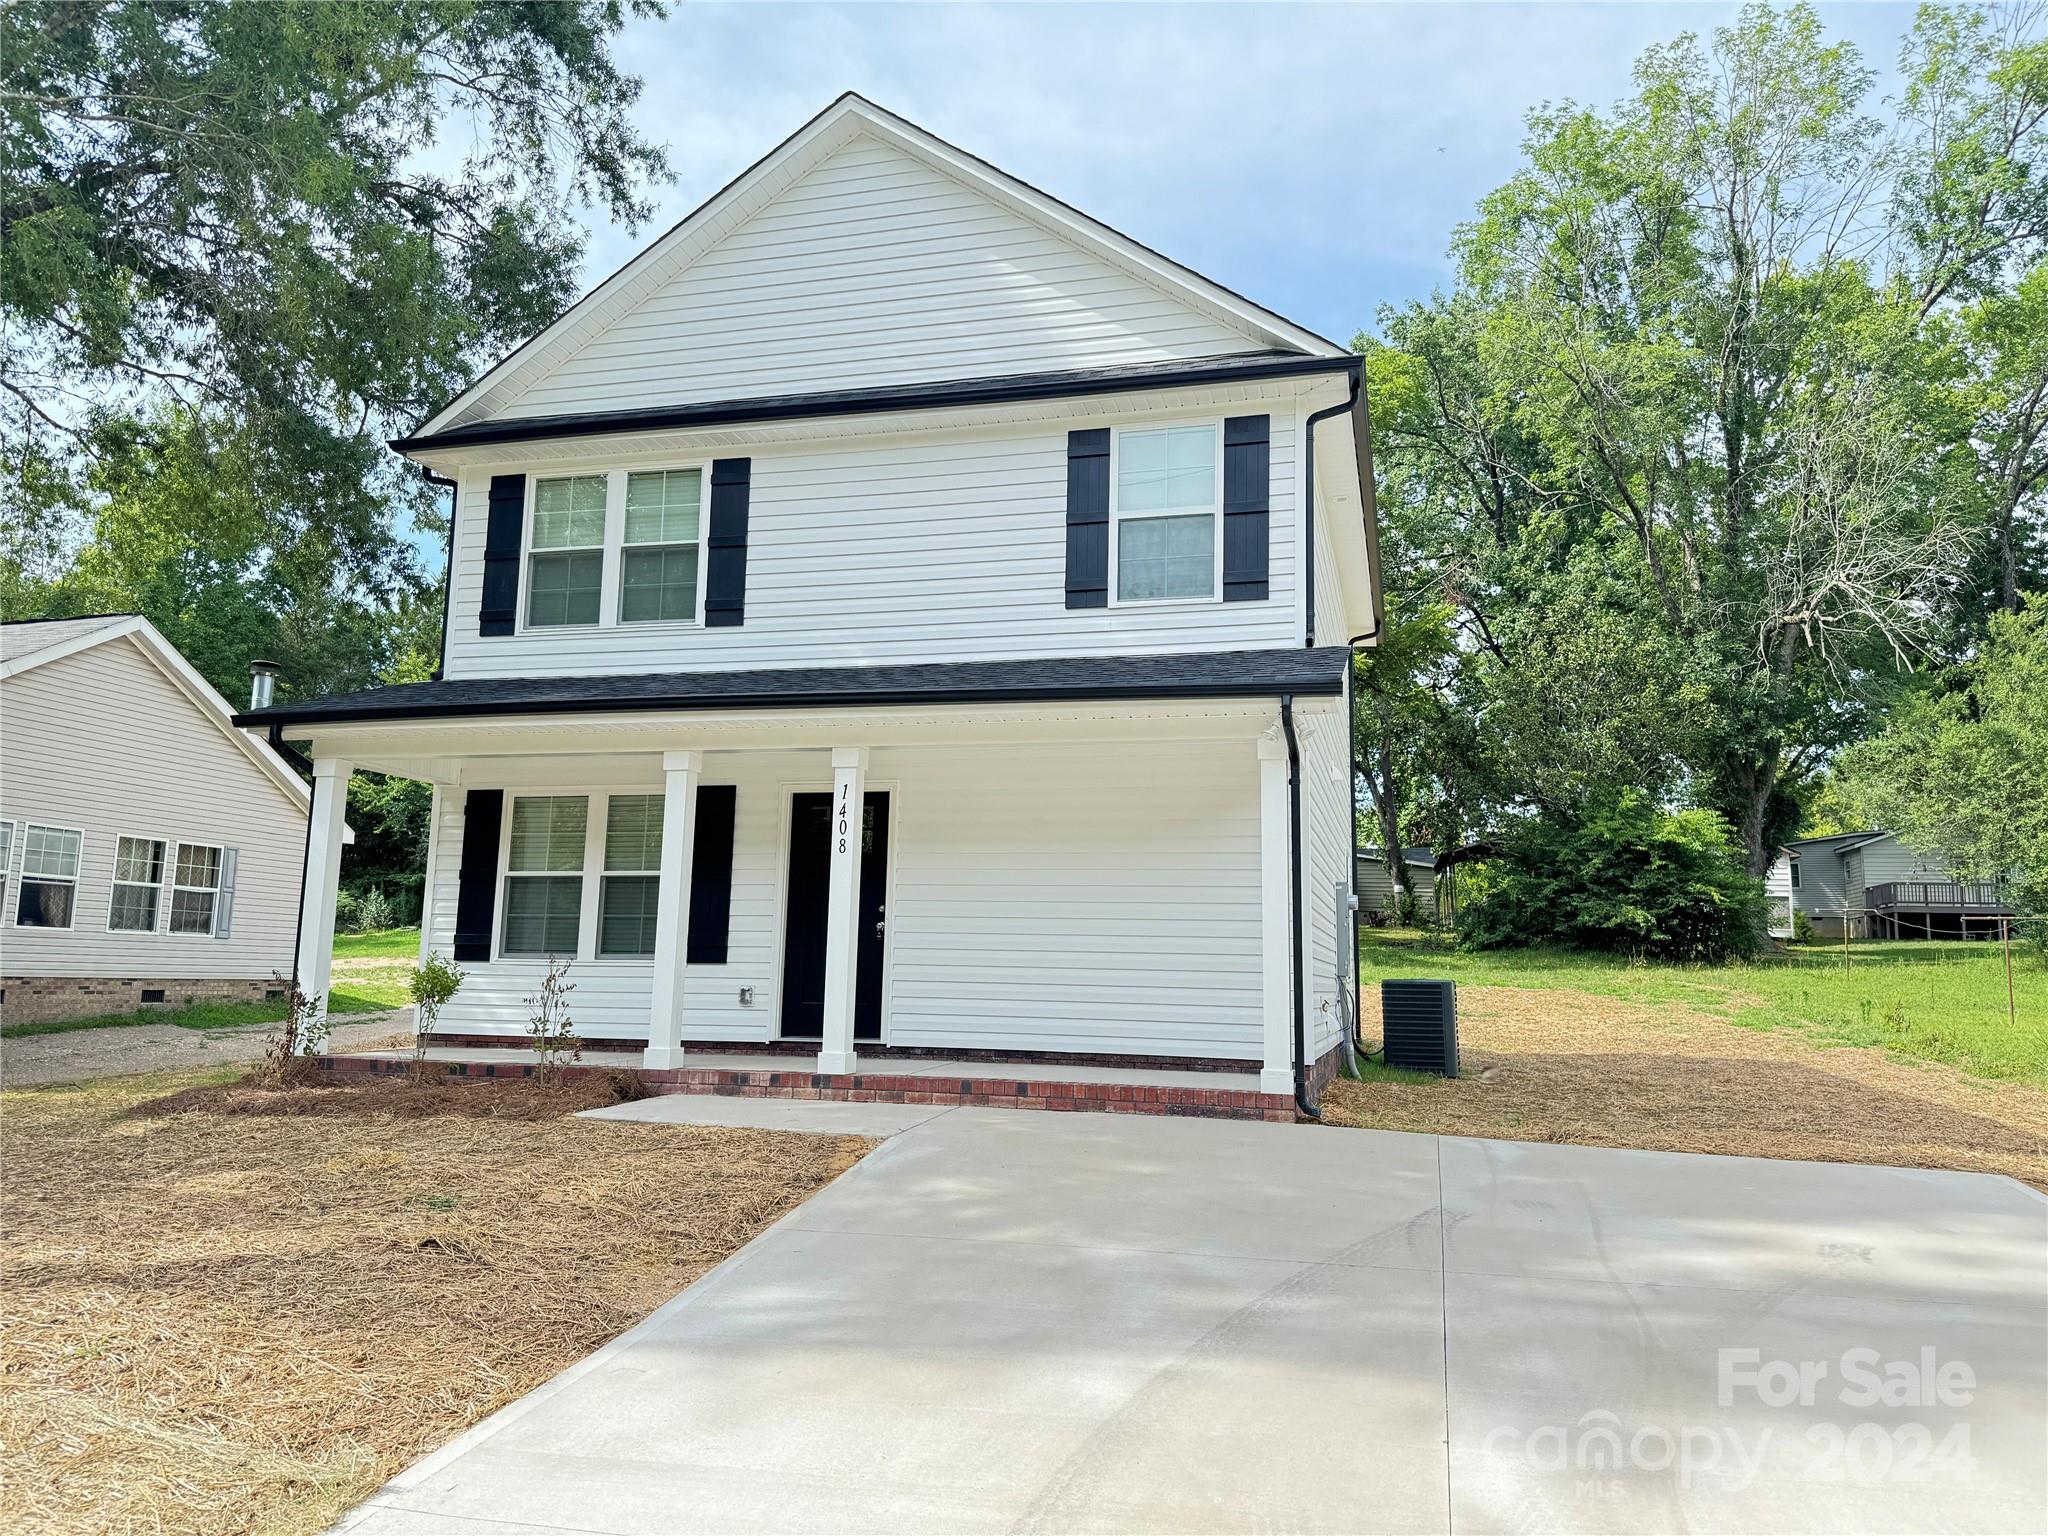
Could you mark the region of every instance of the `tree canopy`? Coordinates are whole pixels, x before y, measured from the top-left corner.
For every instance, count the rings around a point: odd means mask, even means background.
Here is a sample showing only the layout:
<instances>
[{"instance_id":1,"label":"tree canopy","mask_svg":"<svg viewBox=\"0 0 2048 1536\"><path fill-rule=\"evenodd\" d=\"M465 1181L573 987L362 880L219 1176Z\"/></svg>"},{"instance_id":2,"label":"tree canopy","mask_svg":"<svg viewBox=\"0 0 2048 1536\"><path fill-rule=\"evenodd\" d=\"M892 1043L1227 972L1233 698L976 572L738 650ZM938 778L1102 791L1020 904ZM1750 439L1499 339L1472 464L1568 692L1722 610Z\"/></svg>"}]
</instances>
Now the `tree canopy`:
<instances>
[{"instance_id":1,"label":"tree canopy","mask_svg":"<svg viewBox=\"0 0 2048 1536\"><path fill-rule=\"evenodd\" d=\"M572 297L582 246L569 213L586 201L631 227L648 213L642 188L666 172L662 154L628 120L641 86L611 56L629 7L620 0L209 3L205 0L21 0L0 10L0 96L9 148L0 169L0 413L8 465L0 596L10 617L132 607L151 615L232 695L253 651L286 661L285 689L303 692L360 680L404 650L437 599L407 532L439 527L431 489L383 450L382 439L466 384L482 361L550 322Z\"/></svg>"},{"instance_id":2,"label":"tree canopy","mask_svg":"<svg viewBox=\"0 0 2048 1536\"><path fill-rule=\"evenodd\" d=\"M1632 94L1606 111L1565 102L1531 112L1523 167L1454 236L1455 288L1424 303L1383 311L1365 352L1393 613L1399 623L1439 626L1441 643L1406 635L1399 656L1361 661L1362 696L1400 696L1425 737L1400 777L1363 786L1400 823L1399 841L1454 844L1522 818L1565 816L1636 793L1721 814L1755 875L1798 827L1829 763L1917 687L1921 672L1975 651L1993 614L2014 612L2048 572L2048 55L2039 8L1920 11L1901 46L1904 91L1895 103L1874 100L1871 69L1808 8L1755 7L1705 41L1686 35L1639 60Z\"/></svg>"}]
</instances>

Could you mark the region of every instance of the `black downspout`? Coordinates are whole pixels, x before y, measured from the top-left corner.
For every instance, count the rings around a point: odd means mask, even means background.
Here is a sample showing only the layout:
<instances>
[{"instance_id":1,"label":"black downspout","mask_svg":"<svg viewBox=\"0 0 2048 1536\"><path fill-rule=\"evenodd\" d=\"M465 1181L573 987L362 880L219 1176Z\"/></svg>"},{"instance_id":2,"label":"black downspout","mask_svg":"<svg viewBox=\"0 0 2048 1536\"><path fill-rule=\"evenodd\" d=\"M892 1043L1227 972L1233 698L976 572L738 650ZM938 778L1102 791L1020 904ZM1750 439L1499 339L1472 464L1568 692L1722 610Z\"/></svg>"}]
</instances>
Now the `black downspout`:
<instances>
[{"instance_id":1,"label":"black downspout","mask_svg":"<svg viewBox=\"0 0 2048 1536\"><path fill-rule=\"evenodd\" d=\"M1315 482L1314 451L1316 426L1322 421L1355 410L1360 396L1362 364L1349 372L1349 395L1345 401L1309 415L1305 427L1305 502L1301 526L1303 530L1306 631L1305 646L1312 649L1315 644Z\"/></svg>"},{"instance_id":2,"label":"black downspout","mask_svg":"<svg viewBox=\"0 0 2048 1536\"><path fill-rule=\"evenodd\" d=\"M1290 889L1289 914L1290 949L1292 969L1290 988L1293 1001L1294 1093L1298 1113L1309 1120L1321 1121L1320 1109L1309 1099L1305 1003L1303 981L1303 936L1300 918L1302 867L1300 760L1293 715L1293 695L1281 696L1281 722L1288 753Z\"/></svg>"}]
</instances>

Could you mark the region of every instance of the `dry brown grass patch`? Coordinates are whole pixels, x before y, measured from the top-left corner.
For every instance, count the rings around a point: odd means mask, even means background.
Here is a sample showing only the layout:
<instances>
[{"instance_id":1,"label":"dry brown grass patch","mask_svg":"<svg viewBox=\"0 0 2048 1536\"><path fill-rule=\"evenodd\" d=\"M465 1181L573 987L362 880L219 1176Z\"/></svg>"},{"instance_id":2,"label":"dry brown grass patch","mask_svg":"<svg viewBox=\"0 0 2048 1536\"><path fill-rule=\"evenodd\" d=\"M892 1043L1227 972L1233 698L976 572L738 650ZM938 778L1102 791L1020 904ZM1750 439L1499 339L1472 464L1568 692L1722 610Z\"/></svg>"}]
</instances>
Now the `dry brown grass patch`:
<instances>
[{"instance_id":1,"label":"dry brown grass patch","mask_svg":"<svg viewBox=\"0 0 2048 1536\"><path fill-rule=\"evenodd\" d=\"M569 1083L543 1094L516 1083L447 1087L403 1082L265 1091L196 1082L189 1075L7 1094L0 1113L1 1211L9 1238L0 1277L5 1372L0 1389L0 1526L12 1531L316 1531L411 1460L622 1331L857 1159L872 1144L857 1138L594 1122L564 1116L601 1089Z\"/></svg>"},{"instance_id":2,"label":"dry brown grass patch","mask_svg":"<svg viewBox=\"0 0 2048 1536\"><path fill-rule=\"evenodd\" d=\"M1460 986L1462 1079L1447 1082L1339 1081L1325 1098L1325 1118L1340 1124L1507 1139L1995 1172L2048 1191L2048 1096L2024 1085L1985 1081L1937 1064L1898 1060L1875 1048L1820 1048L1797 1036L1759 1033L1680 1006L1642 1006L1578 991ZM1377 998L1368 992L1365 1033L1375 1038Z\"/></svg>"}]
</instances>

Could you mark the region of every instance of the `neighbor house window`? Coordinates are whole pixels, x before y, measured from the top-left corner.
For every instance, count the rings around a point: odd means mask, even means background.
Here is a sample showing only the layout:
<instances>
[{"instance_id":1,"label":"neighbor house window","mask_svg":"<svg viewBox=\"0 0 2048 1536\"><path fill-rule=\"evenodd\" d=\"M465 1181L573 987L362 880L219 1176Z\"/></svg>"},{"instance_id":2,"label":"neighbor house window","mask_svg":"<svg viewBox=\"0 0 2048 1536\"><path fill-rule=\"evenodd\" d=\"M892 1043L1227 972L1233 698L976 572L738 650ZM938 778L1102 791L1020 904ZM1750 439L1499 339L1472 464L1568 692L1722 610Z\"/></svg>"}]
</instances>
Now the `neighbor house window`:
<instances>
[{"instance_id":1,"label":"neighbor house window","mask_svg":"<svg viewBox=\"0 0 2048 1536\"><path fill-rule=\"evenodd\" d=\"M693 469L634 472L627 477L624 520L619 611L620 622L693 621L697 618L702 490L702 471Z\"/></svg>"},{"instance_id":2,"label":"neighbor house window","mask_svg":"<svg viewBox=\"0 0 2048 1536\"><path fill-rule=\"evenodd\" d=\"M26 827L20 895L16 918L17 925L69 929L73 922L82 835L79 831L32 824Z\"/></svg>"},{"instance_id":3,"label":"neighbor house window","mask_svg":"<svg viewBox=\"0 0 2048 1536\"><path fill-rule=\"evenodd\" d=\"M598 622L603 574L607 479L603 474L537 480L528 566L527 624L532 627L594 625Z\"/></svg>"},{"instance_id":4,"label":"neighbor house window","mask_svg":"<svg viewBox=\"0 0 2048 1536\"><path fill-rule=\"evenodd\" d=\"M176 852L169 929L174 934L212 935L214 929L219 895L222 856L220 847L179 844Z\"/></svg>"},{"instance_id":5,"label":"neighbor house window","mask_svg":"<svg viewBox=\"0 0 2048 1536\"><path fill-rule=\"evenodd\" d=\"M1219 428L1211 424L1118 432L1113 505L1117 601L1124 602L1214 598L1216 591L1220 499Z\"/></svg>"},{"instance_id":6,"label":"neighbor house window","mask_svg":"<svg viewBox=\"0 0 2048 1536\"><path fill-rule=\"evenodd\" d=\"M651 955L655 950L664 801L662 795L613 795L608 800L598 946L600 955Z\"/></svg>"},{"instance_id":7,"label":"neighbor house window","mask_svg":"<svg viewBox=\"0 0 2048 1536\"><path fill-rule=\"evenodd\" d=\"M152 932L156 931L166 845L162 841L122 836L117 841L108 928L113 931L134 932Z\"/></svg>"},{"instance_id":8,"label":"neighbor house window","mask_svg":"<svg viewBox=\"0 0 2048 1536\"><path fill-rule=\"evenodd\" d=\"M585 796L524 796L514 799L508 850L504 925L501 952L506 955L541 956L573 956L578 953L588 810Z\"/></svg>"},{"instance_id":9,"label":"neighbor house window","mask_svg":"<svg viewBox=\"0 0 2048 1536\"><path fill-rule=\"evenodd\" d=\"M1800 866L1797 860L1788 861L1789 884L1792 889L1799 889L1801 885Z\"/></svg>"}]
</instances>

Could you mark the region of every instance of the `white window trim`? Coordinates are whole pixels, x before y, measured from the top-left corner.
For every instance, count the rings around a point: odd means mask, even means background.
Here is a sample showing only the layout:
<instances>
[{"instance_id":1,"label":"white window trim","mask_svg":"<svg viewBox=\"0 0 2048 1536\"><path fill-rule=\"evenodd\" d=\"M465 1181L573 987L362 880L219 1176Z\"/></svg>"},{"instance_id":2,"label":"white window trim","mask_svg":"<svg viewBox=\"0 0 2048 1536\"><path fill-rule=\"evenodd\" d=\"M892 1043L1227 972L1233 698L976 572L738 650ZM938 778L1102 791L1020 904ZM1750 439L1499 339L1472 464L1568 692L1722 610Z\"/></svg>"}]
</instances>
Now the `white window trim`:
<instances>
[{"instance_id":1,"label":"white window trim","mask_svg":"<svg viewBox=\"0 0 2048 1536\"><path fill-rule=\"evenodd\" d=\"M711 516L712 460L684 458L601 469L581 464L528 469L522 523L516 633L551 635L626 631L636 634L692 630L704 627L708 581L708 533ZM629 548L683 546L628 546L624 540L625 502L628 477L633 473L697 470L700 478L699 528L696 543L698 557L694 615L690 619L625 621L621 617L624 553ZM529 615L531 568L535 555L586 552L595 549L602 555L597 622L585 625L533 625ZM602 543L543 550L535 549L533 533L539 483L543 480L599 477L607 479Z\"/></svg>"},{"instance_id":2,"label":"white window trim","mask_svg":"<svg viewBox=\"0 0 2048 1536\"><path fill-rule=\"evenodd\" d=\"M13 900L18 888L12 866L16 852L21 848L26 822L10 817L0 817L0 824L10 828L5 859L0 861L0 926L14 926Z\"/></svg>"},{"instance_id":3,"label":"white window trim","mask_svg":"<svg viewBox=\"0 0 2048 1536\"><path fill-rule=\"evenodd\" d=\"M602 908L604 883L610 877L641 878L651 876L659 880L662 872L658 865L654 869L610 870L604 867L605 838L611 801L615 798L653 798L659 810L665 810L665 787L643 791L616 789L592 794L593 802L602 798L604 824L595 839L597 896L591 955L594 962L651 966L654 958L653 952L608 954L602 951Z\"/></svg>"},{"instance_id":4,"label":"white window trim","mask_svg":"<svg viewBox=\"0 0 2048 1536\"><path fill-rule=\"evenodd\" d=\"M492 960L544 965L549 957L546 953L512 953L503 948L508 915L510 881L523 878L568 877L572 871L511 871L509 859L516 800L528 798L583 798L586 802L586 832L581 869L573 873L579 881L578 937L574 954L554 957L578 964L595 963L597 911L591 874L593 857L601 861L603 832L600 810L609 793L578 786L555 787L525 786L504 789L506 801L501 819L492 943Z\"/></svg>"},{"instance_id":5,"label":"white window trim","mask_svg":"<svg viewBox=\"0 0 2048 1536\"><path fill-rule=\"evenodd\" d=\"M220 882L224 869L225 846L181 839L174 843L167 843L167 855L170 865L170 898L163 917L163 931L173 938L213 938L218 928L221 886ZM177 893L181 891L209 891L214 897L207 928L203 933L179 931L172 926ZM215 883L211 886L190 886L179 883L177 851L184 848L212 851L215 855L214 875Z\"/></svg>"},{"instance_id":6,"label":"white window trim","mask_svg":"<svg viewBox=\"0 0 2048 1536\"><path fill-rule=\"evenodd\" d=\"M1224 423L1221 417L1136 422L1112 427L1109 472L1109 530L1108 601L1111 608L1144 608L1212 606L1221 602L1223 586ZM1119 573L1120 525L1126 518L1119 505L1120 452L1124 434L1203 426L1213 429L1215 445L1214 472L1214 500L1207 513L1212 519L1212 587L1208 596L1140 599L1121 599ZM1149 510L1127 514L1131 520L1202 515L1203 509L1190 508L1165 511Z\"/></svg>"},{"instance_id":7,"label":"white window trim","mask_svg":"<svg viewBox=\"0 0 2048 1536\"><path fill-rule=\"evenodd\" d=\"M599 615L602 626L606 612L612 616L610 626L638 633L703 628L708 580L708 533L711 499L711 461L700 461L640 466L612 472L616 478L617 506L616 544L612 543L612 503L608 497L607 512L608 551L617 548L617 579L610 606ZM685 544L626 544L624 534L626 484L631 474L688 471L698 471L700 484L699 527L696 541L697 559L693 617L682 620L625 620L621 615L623 603L623 573L625 552L632 549L689 547Z\"/></svg>"},{"instance_id":8,"label":"white window trim","mask_svg":"<svg viewBox=\"0 0 2048 1536\"><path fill-rule=\"evenodd\" d=\"M527 474L522 522L516 633L576 634L606 627L605 615L616 602L618 565L617 552L622 517L623 477L621 471L586 468ZM601 556L598 619L592 624L533 625L529 614L532 565L536 557L584 553L596 550ZM535 547L534 532L538 487L542 480L599 478L607 479L603 535L598 544L552 547L543 551Z\"/></svg>"},{"instance_id":9,"label":"white window trim","mask_svg":"<svg viewBox=\"0 0 2048 1536\"><path fill-rule=\"evenodd\" d=\"M134 935L158 934L167 931L169 903L166 899L166 879L175 881L175 862L171 855L174 845L170 839L148 834L124 834L116 832L112 837L111 866L105 927L107 932ZM157 897L155 921L150 929L113 929L111 919L117 891L123 885L140 886L142 882L124 881L119 878L119 845L123 838L157 844L161 848L159 874L154 887Z\"/></svg>"},{"instance_id":10,"label":"white window trim","mask_svg":"<svg viewBox=\"0 0 2048 1536\"><path fill-rule=\"evenodd\" d=\"M83 829L54 823L24 820L20 823L21 853L21 870L8 894L10 925L19 928L18 909L21 891L31 878L26 869L26 842L31 828L71 833L78 837L78 867L70 881L73 891L69 922L62 926L41 924L27 925L30 930L47 933L76 931L78 927L79 899L85 869L86 839ZM35 876L38 883L62 883L58 877Z\"/></svg>"}]
</instances>

